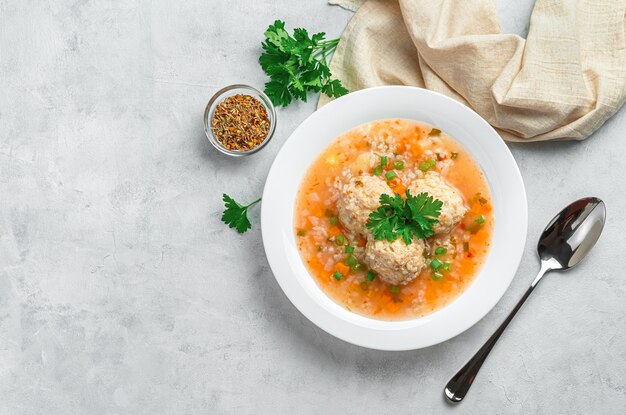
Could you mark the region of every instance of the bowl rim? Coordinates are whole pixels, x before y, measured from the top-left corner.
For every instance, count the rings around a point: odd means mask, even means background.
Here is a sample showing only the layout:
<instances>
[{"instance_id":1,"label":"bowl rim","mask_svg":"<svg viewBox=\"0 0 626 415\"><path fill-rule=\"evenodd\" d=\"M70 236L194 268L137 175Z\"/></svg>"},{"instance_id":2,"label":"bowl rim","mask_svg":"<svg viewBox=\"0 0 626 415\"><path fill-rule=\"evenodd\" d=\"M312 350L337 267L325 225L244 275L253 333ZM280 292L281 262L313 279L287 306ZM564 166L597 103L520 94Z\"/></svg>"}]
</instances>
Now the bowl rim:
<instances>
[{"instance_id":1,"label":"bowl rim","mask_svg":"<svg viewBox=\"0 0 626 415\"><path fill-rule=\"evenodd\" d=\"M270 142L274 134L277 120L275 107L267 95L263 92L249 85L243 84L233 84L224 87L216 92L211 98L206 105L203 117L205 135L214 148L223 154L233 157L239 157L251 155L258 152ZM268 117L270 121L270 129L267 135L259 145L249 150L242 151L234 150L229 150L223 147L214 135L211 129L209 117L211 112L218 104L220 99L227 93L236 89L247 90L258 96L268 112Z\"/></svg>"},{"instance_id":2,"label":"bowl rim","mask_svg":"<svg viewBox=\"0 0 626 415\"><path fill-rule=\"evenodd\" d=\"M382 86L357 91L335 100L313 113L297 127L282 147L271 166L264 189L261 213L262 236L267 258L276 280L285 294L298 310L313 323L330 334L349 343L368 348L393 351L413 350L438 344L462 333L482 319L500 300L512 282L520 263L525 246L528 220L527 198L521 173L508 147L494 129L482 117L465 105L444 95L425 89L407 86ZM450 133L472 156L479 163L488 182L495 201L493 180L506 197L493 206L498 212L493 235L507 240L507 246L501 243L499 248L492 246L487 261L469 286L455 299L441 309L417 319L390 321L372 319L348 311L325 294L305 268L294 241L293 223L285 224L285 216L292 217L299 182L311 163L341 132L330 138L324 138L315 154L300 157L312 159L303 166L303 161L294 161L289 151L301 150L304 143L297 143L310 127L319 127L319 121L326 117L341 119L338 124L345 123L352 117L367 117L352 109L350 105L368 110L368 100L376 103L374 112L389 112L389 108L379 110L381 102L395 95L393 102L411 97L419 101L428 101L428 108L418 110L428 112L438 105L446 109L446 118L465 118L469 127L475 128L478 132L464 134L473 137L465 142L454 134ZM276 181L288 173L285 169L288 164L292 168L303 172L298 178L296 193L291 196L281 187L277 194ZM506 177L500 177L493 172L489 175L474 152L467 147L472 141L474 146L480 145L481 157L489 160L489 169L503 169ZM405 118L428 122L412 116L379 116L358 122L348 128L341 128L342 132L377 119ZM477 290L484 289L486 277L478 284L484 273L491 280L500 277L494 286L485 291L484 299ZM291 214L274 203L273 196L289 199ZM505 217L504 207L512 209L517 216L506 220L506 229L498 222ZM500 271L486 269L492 261L505 268ZM491 259L496 249L507 254L501 258ZM434 322L447 321L450 325L442 327L433 327ZM477 141L476 136L479 132L482 139L491 137L491 141ZM462 309L469 309L472 313L458 314ZM350 114L340 112L353 110Z\"/></svg>"}]
</instances>

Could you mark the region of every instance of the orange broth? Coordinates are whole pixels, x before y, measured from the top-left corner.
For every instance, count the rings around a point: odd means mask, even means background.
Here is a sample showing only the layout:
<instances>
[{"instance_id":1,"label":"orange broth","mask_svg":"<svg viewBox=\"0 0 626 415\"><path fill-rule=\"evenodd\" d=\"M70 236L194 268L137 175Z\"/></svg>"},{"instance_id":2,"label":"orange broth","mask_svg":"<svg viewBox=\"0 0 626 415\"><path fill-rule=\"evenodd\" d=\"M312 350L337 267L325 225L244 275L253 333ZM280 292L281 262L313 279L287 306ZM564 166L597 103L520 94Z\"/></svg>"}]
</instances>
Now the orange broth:
<instances>
[{"instance_id":1,"label":"orange broth","mask_svg":"<svg viewBox=\"0 0 626 415\"><path fill-rule=\"evenodd\" d=\"M480 168L468 152L452 138L428 125L409 120L393 119L367 123L344 133L331 143L309 168L301 184L297 197L295 213L295 230L299 251L310 273L324 292L336 302L351 311L373 318L385 320L401 320L419 317L441 308L453 300L468 287L486 259L490 245L494 221L489 187ZM394 170L398 177L389 183L396 193L403 195L411 180L420 173L419 166L422 161L436 160L432 171L438 172L461 193L469 210L457 227L449 235L438 235L426 240L426 265L417 278L405 285L393 286L376 277L370 282L367 278L368 270L359 261L347 260L352 255L346 252L346 244L360 251L367 241L362 237L348 238L349 233L336 218L339 186L354 176L361 174L373 174L372 152L379 154L389 154L389 165L385 170ZM450 265L450 270L439 277L428 264L435 258ZM444 255L434 255L436 247L445 247L447 251ZM404 169L394 169L393 161L404 161ZM332 275L338 270L344 277L337 281ZM344 244L340 246L337 235L344 235Z\"/></svg>"}]
</instances>

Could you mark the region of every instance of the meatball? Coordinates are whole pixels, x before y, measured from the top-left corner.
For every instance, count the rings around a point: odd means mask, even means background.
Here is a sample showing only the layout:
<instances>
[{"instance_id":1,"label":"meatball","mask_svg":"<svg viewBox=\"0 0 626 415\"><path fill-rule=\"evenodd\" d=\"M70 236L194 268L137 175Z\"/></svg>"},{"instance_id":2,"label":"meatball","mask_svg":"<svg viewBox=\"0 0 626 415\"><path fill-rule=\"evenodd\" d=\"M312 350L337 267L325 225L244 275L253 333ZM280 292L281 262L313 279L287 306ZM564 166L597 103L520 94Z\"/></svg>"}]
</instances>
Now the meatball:
<instances>
[{"instance_id":1,"label":"meatball","mask_svg":"<svg viewBox=\"0 0 626 415\"><path fill-rule=\"evenodd\" d=\"M376 176L366 175L361 175L350 180L350 183L344 185L337 203L338 217L342 224L349 230L353 232L364 236L367 235L368 231L365 225L371 212L378 208L380 196L382 193L393 195L393 191L384 180Z\"/></svg>"},{"instance_id":2,"label":"meatball","mask_svg":"<svg viewBox=\"0 0 626 415\"><path fill-rule=\"evenodd\" d=\"M439 223L432 228L436 234L441 234L450 232L461 220L468 210L461 194L456 188L452 186L436 172L427 172L424 177L413 181L408 188L412 195L416 195L422 192L426 192L433 197L442 201L443 203L440 216L438 217Z\"/></svg>"},{"instance_id":3,"label":"meatball","mask_svg":"<svg viewBox=\"0 0 626 415\"><path fill-rule=\"evenodd\" d=\"M414 239L412 243L408 245L400 238L392 242L370 238L366 244L364 261L368 268L376 272L381 280L394 285L404 285L416 278L425 266L425 259L423 255L425 247L424 240Z\"/></svg>"}]
</instances>

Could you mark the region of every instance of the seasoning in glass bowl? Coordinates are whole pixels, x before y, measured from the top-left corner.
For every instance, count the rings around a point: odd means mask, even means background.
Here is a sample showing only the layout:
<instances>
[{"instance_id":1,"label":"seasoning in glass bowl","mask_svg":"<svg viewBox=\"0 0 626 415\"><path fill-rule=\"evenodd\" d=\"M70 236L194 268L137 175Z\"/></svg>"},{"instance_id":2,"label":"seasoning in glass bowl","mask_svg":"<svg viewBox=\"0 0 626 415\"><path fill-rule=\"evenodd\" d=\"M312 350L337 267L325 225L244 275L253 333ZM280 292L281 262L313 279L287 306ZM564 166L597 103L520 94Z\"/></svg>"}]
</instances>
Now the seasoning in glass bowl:
<instances>
[{"instance_id":1,"label":"seasoning in glass bowl","mask_svg":"<svg viewBox=\"0 0 626 415\"><path fill-rule=\"evenodd\" d=\"M269 133L271 124L269 118L267 109L263 103L258 99L250 95L242 94L236 94L226 98L216 106L211 122L211 128L216 139L225 149L232 151L246 151L254 149L262 143Z\"/></svg>"}]
</instances>

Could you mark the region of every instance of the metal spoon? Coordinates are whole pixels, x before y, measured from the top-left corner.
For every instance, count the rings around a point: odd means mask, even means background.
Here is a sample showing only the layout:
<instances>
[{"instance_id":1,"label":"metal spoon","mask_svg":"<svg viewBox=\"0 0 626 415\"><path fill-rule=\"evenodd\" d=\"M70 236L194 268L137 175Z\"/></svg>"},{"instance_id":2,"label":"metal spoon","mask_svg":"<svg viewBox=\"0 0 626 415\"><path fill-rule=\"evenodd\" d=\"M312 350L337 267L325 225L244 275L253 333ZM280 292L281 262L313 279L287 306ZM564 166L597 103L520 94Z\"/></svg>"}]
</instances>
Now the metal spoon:
<instances>
[{"instance_id":1,"label":"metal spoon","mask_svg":"<svg viewBox=\"0 0 626 415\"><path fill-rule=\"evenodd\" d=\"M538 274L526 292L502 324L480 349L460 370L447 384L444 391L446 397L451 401L456 403L461 401L466 395L483 363L503 332L535 287L546 273L550 271L564 271L578 264L596 243L603 229L606 217L606 210L603 201L594 197L588 197L573 202L559 213L547 226L540 237L537 248L541 263L541 267Z\"/></svg>"}]
</instances>

